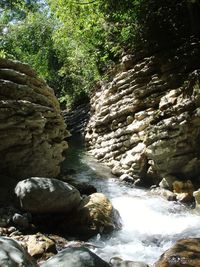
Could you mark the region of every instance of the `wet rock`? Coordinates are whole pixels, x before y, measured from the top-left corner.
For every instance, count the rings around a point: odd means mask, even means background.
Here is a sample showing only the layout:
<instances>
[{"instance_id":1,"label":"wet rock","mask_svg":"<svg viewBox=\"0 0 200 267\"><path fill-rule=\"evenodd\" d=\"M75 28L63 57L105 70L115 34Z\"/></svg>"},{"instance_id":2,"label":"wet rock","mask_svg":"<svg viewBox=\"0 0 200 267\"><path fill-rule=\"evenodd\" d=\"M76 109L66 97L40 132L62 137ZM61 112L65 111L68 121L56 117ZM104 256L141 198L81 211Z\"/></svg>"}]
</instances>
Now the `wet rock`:
<instances>
[{"instance_id":1,"label":"wet rock","mask_svg":"<svg viewBox=\"0 0 200 267\"><path fill-rule=\"evenodd\" d=\"M72 216L66 221L62 224L63 231L67 231L67 232L72 234L77 235L82 238L87 239L99 233L107 233L113 230L121 228L121 223L119 214L117 210L115 210L112 204L106 196L101 193L96 193L84 198L81 202L79 206Z\"/></svg>"},{"instance_id":2,"label":"wet rock","mask_svg":"<svg viewBox=\"0 0 200 267\"><path fill-rule=\"evenodd\" d=\"M175 194L169 190L158 187L154 188L152 188L151 191L153 194L159 195L165 198L170 201L176 201L177 199L177 198L176 194Z\"/></svg>"},{"instance_id":3,"label":"wet rock","mask_svg":"<svg viewBox=\"0 0 200 267\"><path fill-rule=\"evenodd\" d=\"M28 252L31 256L37 259L42 257L43 259L45 256L45 254L48 254L48 258L49 257L57 253L56 248L55 242L41 233L38 233L34 235L22 235L14 237L13 238L19 242Z\"/></svg>"},{"instance_id":4,"label":"wet rock","mask_svg":"<svg viewBox=\"0 0 200 267\"><path fill-rule=\"evenodd\" d=\"M194 187L191 181L190 180L184 181L176 181L178 180L174 181L172 185L173 185L173 190L174 192L177 196L177 200L182 203L190 203L194 202L193 191L194 193Z\"/></svg>"},{"instance_id":5,"label":"wet rock","mask_svg":"<svg viewBox=\"0 0 200 267\"><path fill-rule=\"evenodd\" d=\"M176 242L174 246L173 246L163 254L161 256L159 260L155 263L155 267L185 267L199 267L200 265L200 240L199 238L195 238L193 239L183 239Z\"/></svg>"},{"instance_id":6,"label":"wet rock","mask_svg":"<svg viewBox=\"0 0 200 267\"><path fill-rule=\"evenodd\" d=\"M12 238L0 237L0 266L13 267L22 266L20 267L25 267L29 266L30 267L34 267L38 266L34 260L19 244L19 243L14 240L10 239Z\"/></svg>"},{"instance_id":7,"label":"wet rock","mask_svg":"<svg viewBox=\"0 0 200 267\"><path fill-rule=\"evenodd\" d=\"M95 254L88 249L84 247L69 247L60 252L56 255L51 258L47 261L42 264L41 267L66 267L66 263L67 263L67 267L109 267L110 265L106 262L104 261Z\"/></svg>"},{"instance_id":8,"label":"wet rock","mask_svg":"<svg viewBox=\"0 0 200 267\"><path fill-rule=\"evenodd\" d=\"M22 215L18 213L15 213L12 218L12 220L14 224L15 225L20 228L22 229L26 229L29 228L29 221L28 216Z\"/></svg>"},{"instance_id":9,"label":"wet rock","mask_svg":"<svg viewBox=\"0 0 200 267\"><path fill-rule=\"evenodd\" d=\"M111 266L116 267L149 267L146 263L138 261L132 261L124 260L119 257L113 257L111 258L109 264L110 262Z\"/></svg>"},{"instance_id":10,"label":"wet rock","mask_svg":"<svg viewBox=\"0 0 200 267\"><path fill-rule=\"evenodd\" d=\"M131 177L131 176L127 174L124 174L120 176L119 179L121 182L134 183L135 179L134 181L133 177Z\"/></svg>"},{"instance_id":11,"label":"wet rock","mask_svg":"<svg viewBox=\"0 0 200 267\"><path fill-rule=\"evenodd\" d=\"M89 195L97 192L97 189L92 185L85 182L73 181L75 180L71 181L70 180L70 184L74 186L80 193L82 195Z\"/></svg>"},{"instance_id":12,"label":"wet rock","mask_svg":"<svg viewBox=\"0 0 200 267\"><path fill-rule=\"evenodd\" d=\"M18 183L15 189L15 192L20 201L20 204L23 209L29 212L36 213L45 213L64 212L68 212L72 210L78 206L81 200L79 191L72 186L67 183L54 179L33 177L22 181Z\"/></svg>"},{"instance_id":13,"label":"wet rock","mask_svg":"<svg viewBox=\"0 0 200 267\"><path fill-rule=\"evenodd\" d=\"M0 173L5 174L18 180L24 178L41 175L45 177L56 177L60 171L60 163L64 160L63 153L67 147L67 143L65 139L68 134L64 120L60 113L61 112L58 101L55 96L53 91L42 78L37 77L36 73L29 65L3 58L0 58L0 121L0 137L1 141L0 146Z\"/></svg>"},{"instance_id":14,"label":"wet rock","mask_svg":"<svg viewBox=\"0 0 200 267\"><path fill-rule=\"evenodd\" d=\"M196 207L195 205L196 209L200 209L200 189L198 189L198 190L193 192L193 195L195 199L195 203Z\"/></svg>"}]
</instances>

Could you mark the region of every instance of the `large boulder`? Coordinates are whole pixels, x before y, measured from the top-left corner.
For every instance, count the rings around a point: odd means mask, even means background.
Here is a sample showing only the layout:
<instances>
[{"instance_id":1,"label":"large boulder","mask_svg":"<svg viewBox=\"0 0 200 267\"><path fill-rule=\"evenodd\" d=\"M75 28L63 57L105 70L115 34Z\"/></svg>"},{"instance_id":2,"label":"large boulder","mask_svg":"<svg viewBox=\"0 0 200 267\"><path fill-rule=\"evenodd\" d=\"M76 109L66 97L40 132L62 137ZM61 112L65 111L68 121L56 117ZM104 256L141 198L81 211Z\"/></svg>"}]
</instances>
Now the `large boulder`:
<instances>
[{"instance_id":1,"label":"large boulder","mask_svg":"<svg viewBox=\"0 0 200 267\"><path fill-rule=\"evenodd\" d=\"M80 194L78 190L69 184L55 179L43 178L34 177L21 181L16 185L15 192L20 201L21 208L32 213L45 213L64 212L68 212L72 210L78 206L81 200Z\"/></svg>"},{"instance_id":2,"label":"large boulder","mask_svg":"<svg viewBox=\"0 0 200 267\"><path fill-rule=\"evenodd\" d=\"M0 266L9 267L16 267L20 266L21 267L25 267L29 266L30 267L34 267L38 266L28 253L15 241L9 238L4 237L0 237Z\"/></svg>"},{"instance_id":3,"label":"large boulder","mask_svg":"<svg viewBox=\"0 0 200 267\"><path fill-rule=\"evenodd\" d=\"M70 267L111 267L108 263L104 261L95 254L88 249L84 247L69 247L51 258L40 266L43 267Z\"/></svg>"},{"instance_id":4,"label":"large boulder","mask_svg":"<svg viewBox=\"0 0 200 267\"><path fill-rule=\"evenodd\" d=\"M89 196L84 198L75 212L63 223L62 228L68 232L72 234L77 235L82 238L86 238L87 239L99 233L107 233L115 229L120 229L121 225L120 216L118 212L113 206L109 199L105 195L101 193L94 193Z\"/></svg>"},{"instance_id":5,"label":"large boulder","mask_svg":"<svg viewBox=\"0 0 200 267\"><path fill-rule=\"evenodd\" d=\"M163 254L161 256L159 260L155 263L155 267L185 267L200 267L200 238L196 238L194 239L184 239L177 241L175 245L173 246Z\"/></svg>"},{"instance_id":6,"label":"large boulder","mask_svg":"<svg viewBox=\"0 0 200 267\"><path fill-rule=\"evenodd\" d=\"M67 143L65 139L68 134L63 118L60 113L61 111L53 90L47 85L45 81L37 77L36 72L27 65L19 62L0 58L0 140L0 173L6 175L13 177L16 179L34 176L55 177L60 173L60 164L63 160L63 152L67 147Z\"/></svg>"}]
</instances>

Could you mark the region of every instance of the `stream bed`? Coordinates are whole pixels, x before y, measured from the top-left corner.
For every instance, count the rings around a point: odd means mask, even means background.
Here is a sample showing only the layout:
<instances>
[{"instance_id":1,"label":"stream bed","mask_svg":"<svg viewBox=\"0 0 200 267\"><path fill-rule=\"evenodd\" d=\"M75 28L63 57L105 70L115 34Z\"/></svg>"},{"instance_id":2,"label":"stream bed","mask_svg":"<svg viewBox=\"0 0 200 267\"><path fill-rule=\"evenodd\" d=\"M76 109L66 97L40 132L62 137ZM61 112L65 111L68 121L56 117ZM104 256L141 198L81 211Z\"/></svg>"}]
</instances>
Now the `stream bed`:
<instances>
[{"instance_id":1,"label":"stream bed","mask_svg":"<svg viewBox=\"0 0 200 267\"><path fill-rule=\"evenodd\" d=\"M99 234L93 238L88 240L99 247L92 251L108 262L111 257L117 256L123 258L124 260L143 261L152 266L155 261L157 261L161 254L175 243L177 239L192 237L200 237L200 214L194 210L174 202L170 202L159 196L147 190L129 186L121 183L113 176L107 167L99 163L87 154L81 146L79 142L75 141L67 153L71 156L66 161L66 167L76 170L76 178L81 181L88 182L96 187L98 192L102 192L110 199L114 206L119 212L122 219L123 226L121 230L117 231L106 237Z\"/></svg>"}]
</instances>

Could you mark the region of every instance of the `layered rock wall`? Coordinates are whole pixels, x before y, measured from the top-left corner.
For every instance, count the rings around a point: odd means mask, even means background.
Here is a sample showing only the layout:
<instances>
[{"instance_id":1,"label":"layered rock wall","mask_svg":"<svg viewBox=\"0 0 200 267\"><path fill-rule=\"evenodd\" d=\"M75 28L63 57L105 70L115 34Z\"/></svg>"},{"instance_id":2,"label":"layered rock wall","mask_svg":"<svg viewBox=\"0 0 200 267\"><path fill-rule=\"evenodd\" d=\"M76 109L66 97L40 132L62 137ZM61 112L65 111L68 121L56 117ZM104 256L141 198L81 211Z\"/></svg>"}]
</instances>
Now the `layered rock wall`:
<instances>
[{"instance_id":1,"label":"layered rock wall","mask_svg":"<svg viewBox=\"0 0 200 267\"><path fill-rule=\"evenodd\" d=\"M55 177L59 174L60 168L60 164L63 160L63 152L67 147L67 143L64 139L68 134L64 121L60 113L59 105L53 91L42 79L38 78L35 72L26 64L1 58L0 61L0 146L0 174L14 177L21 179L32 176Z\"/></svg>"},{"instance_id":2,"label":"layered rock wall","mask_svg":"<svg viewBox=\"0 0 200 267\"><path fill-rule=\"evenodd\" d=\"M144 184L150 184L159 182L164 177L175 177L181 179L198 179L199 175L200 159L200 63L200 42L194 40L172 50L154 55L135 62L133 56L127 56L123 58L120 69L111 78L109 82L103 82L96 90L93 94L91 101L91 111L92 115L87 128L86 138L89 149L94 156L111 167L114 174L118 175L127 174Z\"/></svg>"}]
</instances>

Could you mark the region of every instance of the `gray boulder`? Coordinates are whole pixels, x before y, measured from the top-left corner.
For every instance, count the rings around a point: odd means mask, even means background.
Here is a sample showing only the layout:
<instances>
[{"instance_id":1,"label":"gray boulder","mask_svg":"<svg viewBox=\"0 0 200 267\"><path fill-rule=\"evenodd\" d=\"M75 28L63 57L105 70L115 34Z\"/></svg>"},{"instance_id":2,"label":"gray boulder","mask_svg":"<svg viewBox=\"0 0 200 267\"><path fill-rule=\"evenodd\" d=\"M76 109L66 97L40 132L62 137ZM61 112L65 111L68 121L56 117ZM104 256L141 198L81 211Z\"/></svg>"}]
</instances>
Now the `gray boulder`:
<instances>
[{"instance_id":1,"label":"gray boulder","mask_svg":"<svg viewBox=\"0 0 200 267\"><path fill-rule=\"evenodd\" d=\"M38 266L29 254L15 241L9 238L4 237L0 237L0 266L5 267L30 267L36 267Z\"/></svg>"},{"instance_id":2,"label":"gray boulder","mask_svg":"<svg viewBox=\"0 0 200 267\"><path fill-rule=\"evenodd\" d=\"M27 211L34 213L45 213L64 212L68 212L77 207L81 200L80 194L78 190L69 184L55 179L43 178L33 177L28 179L21 181L17 184L15 188L15 192L20 201L21 208Z\"/></svg>"},{"instance_id":3,"label":"gray boulder","mask_svg":"<svg viewBox=\"0 0 200 267\"><path fill-rule=\"evenodd\" d=\"M69 267L110 267L110 265L88 249L84 247L70 247L66 249L65 249L61 252L51 258L47 261L40 266L42 267Z\"/></svg>"}]
</instances>

